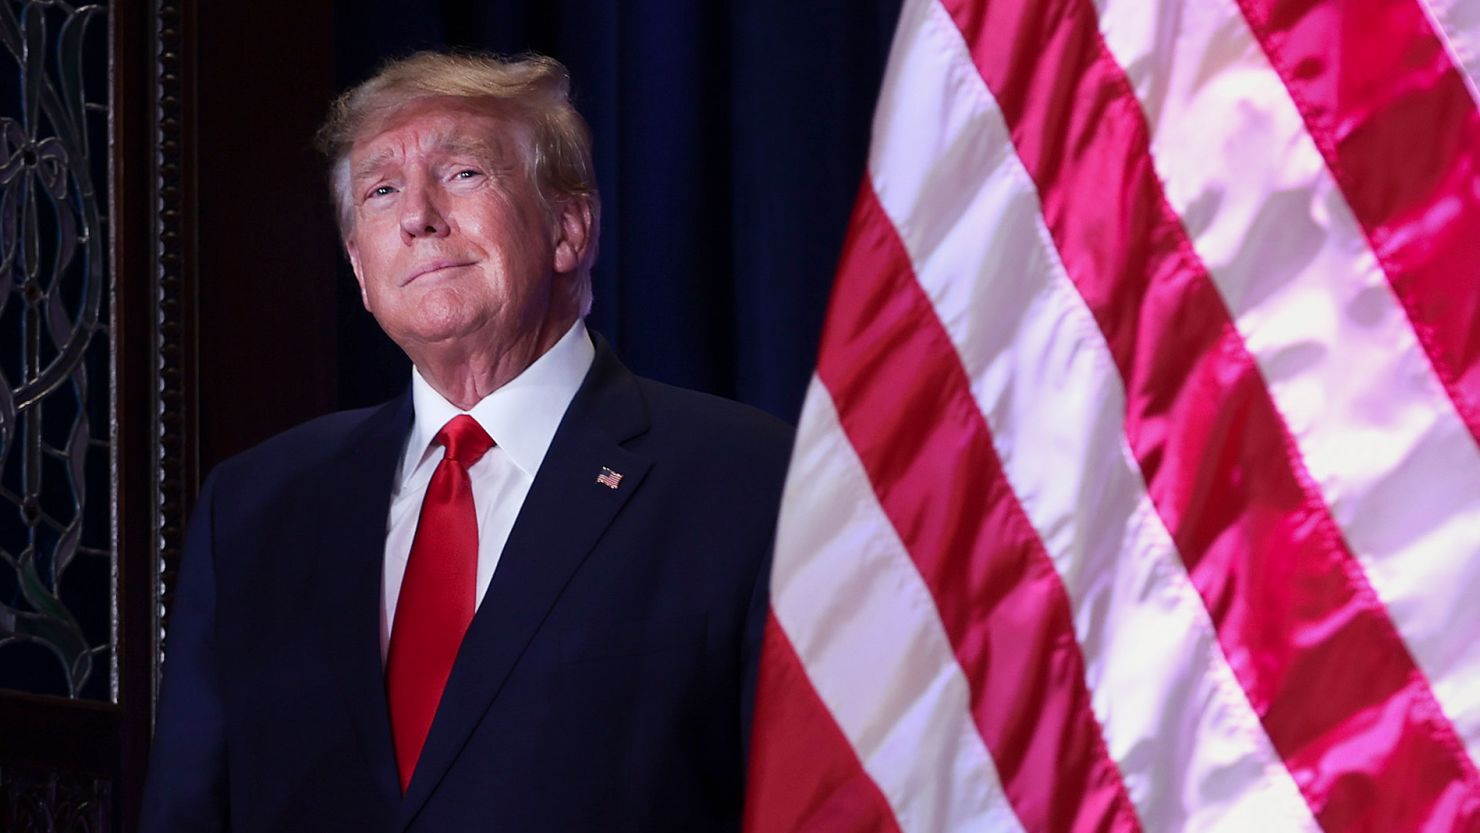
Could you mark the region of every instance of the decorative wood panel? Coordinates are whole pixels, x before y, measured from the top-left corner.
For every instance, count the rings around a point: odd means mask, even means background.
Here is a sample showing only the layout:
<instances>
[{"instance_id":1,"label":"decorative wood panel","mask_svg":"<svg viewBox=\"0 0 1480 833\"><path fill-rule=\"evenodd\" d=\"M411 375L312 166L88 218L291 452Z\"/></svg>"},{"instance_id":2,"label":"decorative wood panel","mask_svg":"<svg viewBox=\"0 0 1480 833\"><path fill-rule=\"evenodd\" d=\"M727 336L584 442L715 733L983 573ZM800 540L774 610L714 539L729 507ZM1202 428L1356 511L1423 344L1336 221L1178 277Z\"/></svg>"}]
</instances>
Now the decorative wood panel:
<instances>
[{"instance_id":1,"label":"decorative wood panel","mask_svg":"<svg viewBox=\"0 0 1480 833\"><path fill-rule=\"evenodd\" d=\"M83 775L0 766L0 829L9 833L102 833L110 829L111 806L111 786L108 781Z\"/></svg>"},{"instance_id":2,"label":"decorative wood panel","mask_svg":"<svg viewBox=\"0 0 1480 833\"><path fill-rule=\"evenodd\" d=\"M193 90L189 25L195 5L184 0L114 0L83 5L61 0L0 0L0 484L0 766L0 831L99 831L132 829L144 772L159 669L164 555L177 555L194 479L191 456L192 326L192 156L187 152Z\"/></svg>"}]
</instances>

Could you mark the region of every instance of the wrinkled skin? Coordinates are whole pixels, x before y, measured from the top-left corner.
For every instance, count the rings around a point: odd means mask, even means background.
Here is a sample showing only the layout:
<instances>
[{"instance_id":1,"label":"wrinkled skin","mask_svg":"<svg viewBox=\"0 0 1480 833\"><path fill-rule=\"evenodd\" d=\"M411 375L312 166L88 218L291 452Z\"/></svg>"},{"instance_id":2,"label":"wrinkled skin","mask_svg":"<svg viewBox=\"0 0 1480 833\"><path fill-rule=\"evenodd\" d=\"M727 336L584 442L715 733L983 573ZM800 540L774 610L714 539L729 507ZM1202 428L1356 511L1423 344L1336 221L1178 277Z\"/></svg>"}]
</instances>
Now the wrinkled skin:
<instances>
[{"instance_id":1,"label":"wrinkled skin","mask_svg":"<svg viewBox=\"0 0 1480 833\"><path fill-rule=\"evenodd\" d=\"M525 128L482 103L453 97L416 100L392 114L353 146L350 153L351 224L344 241L365 305L386 332L408 355L429 384L451 402L465 410L528 367L566 332L580 314L576 284L592 234L590 207L579 199L548 207L531 177Z\"/></svg>"}]
</instances>

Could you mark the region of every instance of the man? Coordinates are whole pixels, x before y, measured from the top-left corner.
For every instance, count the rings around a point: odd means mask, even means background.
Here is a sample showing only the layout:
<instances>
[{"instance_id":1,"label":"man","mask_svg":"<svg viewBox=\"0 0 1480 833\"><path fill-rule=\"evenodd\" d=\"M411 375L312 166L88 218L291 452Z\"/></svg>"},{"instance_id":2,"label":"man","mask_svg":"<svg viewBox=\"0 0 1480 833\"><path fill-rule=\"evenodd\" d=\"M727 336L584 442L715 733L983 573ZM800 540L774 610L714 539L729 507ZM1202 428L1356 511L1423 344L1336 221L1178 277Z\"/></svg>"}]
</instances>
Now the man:
<instances>
[{"instance_id":1,"label":"man","mask_svg":"<svg viewBox=\"0 0 1480 833\"><path fill-rule=\"evenodd\" d=\"M339 99L323 132L344 244L368 310L415 364L409 394L378 408L334 414L303 425L218 466L204 486L190 531L170 625L160 715L142 822L144 831L734 830L738 827L751 692L766 606L766 563L791 437L786 427L752 409L633 377L584 325L599 210L586 128L568 102L565 70L555 61L422 53L394 64Z\"/></svg>"}]
</instances>

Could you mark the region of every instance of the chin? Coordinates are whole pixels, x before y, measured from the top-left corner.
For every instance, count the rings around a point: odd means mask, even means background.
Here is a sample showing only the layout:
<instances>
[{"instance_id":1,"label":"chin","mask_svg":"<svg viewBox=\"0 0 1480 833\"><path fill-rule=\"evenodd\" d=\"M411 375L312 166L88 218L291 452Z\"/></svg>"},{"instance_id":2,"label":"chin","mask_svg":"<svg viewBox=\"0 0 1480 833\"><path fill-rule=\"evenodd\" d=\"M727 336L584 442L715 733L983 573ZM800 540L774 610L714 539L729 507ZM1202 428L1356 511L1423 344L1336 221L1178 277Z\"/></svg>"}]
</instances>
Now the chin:
<instances>
[{"instance_id":1,"label":"chin","mask_svg":"<svg viewBox=\"0 0 1480 833\"><path fill-rule=\"evenodd\" d=\"M398 329L410 340L430 344L445 342L473 335L481 329L488 319L485 311L456 292L446 291L435 291L426 295Z\"/></svg>"},{"instance_id":2,"label":"chin","mask_svg":"<svg viewBox=\"0 0 1480 833\"><path fill-rule=\"evenodd\" d=\"M405 333L406 340L427 345L445 345L455 343L461 340L470 340L481 330L477 321L439 321L420 324L409 328Z\"/></svg>"}]
</instances>

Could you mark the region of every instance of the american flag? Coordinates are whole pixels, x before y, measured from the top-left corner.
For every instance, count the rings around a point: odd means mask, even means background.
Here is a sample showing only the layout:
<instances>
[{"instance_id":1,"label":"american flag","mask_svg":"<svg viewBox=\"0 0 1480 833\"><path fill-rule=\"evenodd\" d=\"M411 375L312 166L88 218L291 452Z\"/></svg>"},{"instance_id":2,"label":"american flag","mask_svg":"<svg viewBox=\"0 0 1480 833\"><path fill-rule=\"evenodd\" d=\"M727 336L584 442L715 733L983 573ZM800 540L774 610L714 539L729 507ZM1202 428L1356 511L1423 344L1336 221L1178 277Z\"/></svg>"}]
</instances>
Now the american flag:
<instances>
[{"instance_id":1,"label":"american flag","mask_svg":"<svg viewBox=\"0 0 1480 833\"><path fill-rule=\"evenodd\" d=\"M1480 70L1480 1L1458 0L905 0L876 114L868 170L855 208L782 505L746 802L748 831L1456 831L1480 829Z\"/></svg>"},{"instance_id":2,"label":"american flag","mask_svg":"<svg viewBox=\"0 0 1480 833\"><path fill-rule=\"evenodd\" d=\"M607 467L602 467L595 480L596 484L604 485L614 490L618 488L623 477L621 473L616 472Z\"/></svg>"}]
</instances>

